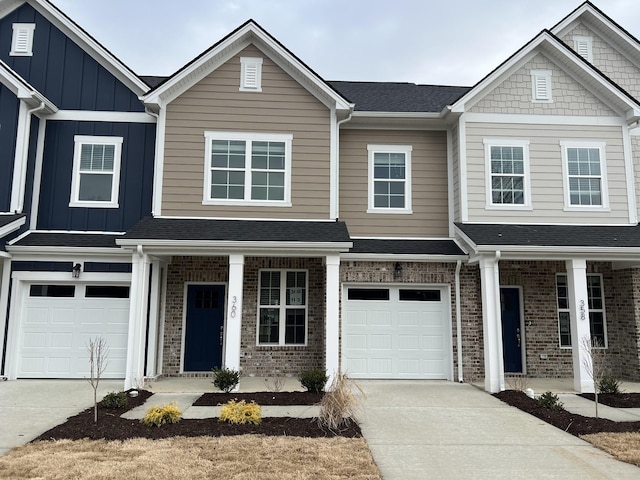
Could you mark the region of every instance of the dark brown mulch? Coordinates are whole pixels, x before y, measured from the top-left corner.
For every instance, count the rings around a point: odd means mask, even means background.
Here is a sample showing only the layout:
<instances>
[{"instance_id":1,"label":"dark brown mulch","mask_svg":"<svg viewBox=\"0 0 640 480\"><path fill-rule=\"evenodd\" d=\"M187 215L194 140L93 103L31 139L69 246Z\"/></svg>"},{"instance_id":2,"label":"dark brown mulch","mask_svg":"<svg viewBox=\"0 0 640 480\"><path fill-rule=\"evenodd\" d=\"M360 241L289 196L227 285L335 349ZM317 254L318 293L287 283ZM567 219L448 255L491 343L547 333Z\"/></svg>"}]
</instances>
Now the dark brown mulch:
<instances>
[{"instance_id":1,"label":"dark brown mulch","mask_svg":"<svg viewBox=\"0 0 640 480\"><path fill-rule=\"evenodd\" d=\"M551 410L541 406L535 401L522 392L518 391L509 390L494 394L495 397L508 404L515 407L576 436L605 432L640 432L640 422L617 422L602 418L587 417L580 415L571 413L565 410Z\"/></svg>"},{"instance_id":2,"label":"dark brown mulch","mask_svg":"<svg viewBox=\"0 0 640 480\"><path fill-rule=\"evenodd\" d=\"M205 393L193 403L194 406L216 406L227 402L234 399L238 401L244 400L247 402L255 401L258 405L263 406L279 405L279 406L302 405L314 405L319 404L323 397L323 393L299 392L257 392L255 393Z\"/></svg>"},{"instance_id":3,"label":"dark brown mulch","mask_svg":"<svg viewBox=\"0 0 640 480\"><path fill-rule=\"evenodd\" d=\"M604 405L619 408L640 408L640 393L629 393L607 394L602 393L598 395L598 402ZM587 393L579 395L582 397L594 401L596 396L592 393Z\"/></svg>"},{"instance_id":4,"label":"dark brown mulch","mask_svg":"<svg viewBox=\"0 0 640 480\"><path fill-rule=\"evenodd\" d=\"M34 440L70 439L75 440L86 438L92 439L121 440L139 437L153 439L158 439L179 436L193 437L198 436L210 436L215 437L248 434L259 434L269 436L281 435L318 438L323 437L345 437L354 438L362 436L359 425L351 421L335 432L319 426L317 419L302 419L286 417L270 418L263 418L261 425L233 425L221 422L217 418L201 419L184 419L175 424L166 425L161 427L147 427L138 420L129 420L119 417L122 413L144 403L153 393L141 390L137 398L130 398L127 407L122 409L107 409L100 407L98 423L94 424L93 408L88 409L75 416L71 417L65 422L47 431ZM283 394L268 393L272 396Z\"/></svg>"}]
</instances>

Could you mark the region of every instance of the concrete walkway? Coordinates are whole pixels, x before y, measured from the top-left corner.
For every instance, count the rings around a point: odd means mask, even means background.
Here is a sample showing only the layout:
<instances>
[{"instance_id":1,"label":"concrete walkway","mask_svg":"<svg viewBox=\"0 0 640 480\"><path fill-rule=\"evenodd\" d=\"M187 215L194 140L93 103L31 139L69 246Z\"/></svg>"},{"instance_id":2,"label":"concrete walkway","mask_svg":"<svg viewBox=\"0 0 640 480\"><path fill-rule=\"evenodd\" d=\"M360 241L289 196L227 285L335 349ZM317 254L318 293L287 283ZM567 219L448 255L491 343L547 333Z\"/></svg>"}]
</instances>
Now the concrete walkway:
<instances>
[{"instance_id":1,"label":"concrete walkway","mask_svg":"<svg viewBox=\"0 0 640 480\"><path fill-rule=\"evenodd\" d=\"M576 394L558 394L559 399L563 404L564 409L572 413L591 417L595 417L595 402L581 397ZM627 422L625 421L635 422L640 421L640 408L614 408L598 403L598 417L620 422Z\"/></svg>"},{"instance_id":2,"label":"concrete walkway","mask_svg":"<svg viewBox=\"0 0 640 480\"><path fill-rule=\"evenodd\" d=\"M361 421L362 431L385 480L436 479L554 479L575 480L596 479L637 480L640 476L640 468L616 460L604 452L579 439L527 414L505 404L471 385L436 381L360 381L367 396Z\"/></svg>"},{"instance_id":3,"label":"concrete walkway","mask_svg":"<svg viewBox=\"0 0 640 480\"><path fill-rule=\"evenodd\" d=\"M63 422L68 418L93 405L93 389L87 381L81 380L17 380L0 382L0 455L4 455L13 447L25 444L51 428ZM99 385L98 398L100 399L108 392L122 390L122 380L102 380Z\"/></svg>"}]
</instances>

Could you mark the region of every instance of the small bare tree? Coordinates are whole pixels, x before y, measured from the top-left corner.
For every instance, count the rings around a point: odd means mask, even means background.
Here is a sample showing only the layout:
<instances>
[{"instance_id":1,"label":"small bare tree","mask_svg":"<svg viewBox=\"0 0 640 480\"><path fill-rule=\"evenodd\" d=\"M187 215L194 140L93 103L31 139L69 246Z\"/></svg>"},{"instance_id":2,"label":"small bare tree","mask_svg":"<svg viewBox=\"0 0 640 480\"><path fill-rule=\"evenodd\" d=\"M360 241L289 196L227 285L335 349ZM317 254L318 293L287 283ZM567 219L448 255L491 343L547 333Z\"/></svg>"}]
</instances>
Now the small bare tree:
<instances>
[{"instance_id":1,"label":"small bare tree","mask_svg":"<svg viewBox=\"0 0 640 480\"><path fill-rule=\"evenodd\" d=\"M608 372L608 364L607 351L599 338L590 338L587 335L580 340L580 347L585 354L582 361L583 366L594 383L595 411L595 417L598 418L598 396L601 382Z\"/></svg>"},{"instance_id":2,"label":"small bare tree","mask_svg":"<svg viewBox=\"0 0 640 480\"><path fill-rule=\"evenodd\" d=\"M87 345L87 350L89 355L90 371L90 376L87 380L92 386L94 394L94 423L97 423L98 419L98 408L97 391L99 384L101 378L108 365L108 361L109 349L105 340L101 337L94 338L90 338Z\"/></svg>"}]
</instances>

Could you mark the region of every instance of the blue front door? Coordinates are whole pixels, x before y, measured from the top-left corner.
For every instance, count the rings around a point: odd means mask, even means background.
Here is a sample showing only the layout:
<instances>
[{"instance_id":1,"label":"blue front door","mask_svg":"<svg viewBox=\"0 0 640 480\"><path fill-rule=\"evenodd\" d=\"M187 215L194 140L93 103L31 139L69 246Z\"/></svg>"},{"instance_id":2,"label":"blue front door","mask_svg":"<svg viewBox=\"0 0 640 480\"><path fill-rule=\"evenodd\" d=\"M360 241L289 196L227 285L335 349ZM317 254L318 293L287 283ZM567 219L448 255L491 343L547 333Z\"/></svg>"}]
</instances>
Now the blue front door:
<instances>
[{"instance_id":1,"label":"blue front door","mask_svg":"<svg viewBox=\"0 0 640 480\"><path fill-rule=\"evenodd\" d=\"M507 373L522 373L522 339L520 309L520 290L517 288L500 288L503 349L504 371Z\"/></svg>"},{"instance_id":2,"label":"blue front door","mask_svg":"<svg viewBox=\"0 0 640 480\"><path fill-rule=\"evenodd\" d=\"M222 350L224 315L224 302L225 290L223 285L189 285L187 291L185 346L184 359L184 371L189 372L209 371L215 367L220 367L222 363Z\"/></svg>"}]
</instances>

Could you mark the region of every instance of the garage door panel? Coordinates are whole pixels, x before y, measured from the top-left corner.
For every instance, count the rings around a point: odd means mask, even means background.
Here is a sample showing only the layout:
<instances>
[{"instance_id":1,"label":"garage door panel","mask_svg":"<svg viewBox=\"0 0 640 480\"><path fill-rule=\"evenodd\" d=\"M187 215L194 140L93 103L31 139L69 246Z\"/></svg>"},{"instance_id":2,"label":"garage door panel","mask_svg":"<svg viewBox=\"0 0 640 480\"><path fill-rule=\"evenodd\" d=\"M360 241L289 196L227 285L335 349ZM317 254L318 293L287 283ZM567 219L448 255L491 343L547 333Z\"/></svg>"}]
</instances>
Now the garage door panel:
<instances>
[{"instance_id":1,"label":"garage door panel","mask_svg":"<svg viewBox=\"0 0 640 480\"><path fill-rule=\"evenodd\" d=\"M445 289L425 291L411 287L403 292L404 299L400 301L402 287L378 287L369 289L355 288L356 293L352 294L348 286L344 303L342 328L343 334L343 366L348 373L356 378L388 378L445 379L449 377L450 365L450 336L447 326L450 322L448 302L442 300L447 298ZM375 298L374 290L389 292L387 299ZM408 301L417 298L422 300ZM369 296L363 299L365 293Z\"/></svg>"}]
</instances>

